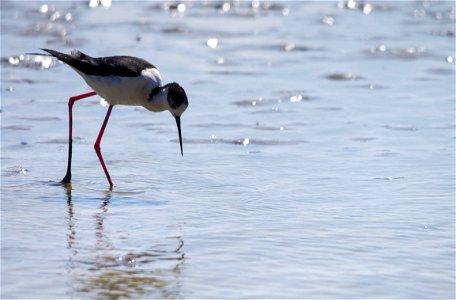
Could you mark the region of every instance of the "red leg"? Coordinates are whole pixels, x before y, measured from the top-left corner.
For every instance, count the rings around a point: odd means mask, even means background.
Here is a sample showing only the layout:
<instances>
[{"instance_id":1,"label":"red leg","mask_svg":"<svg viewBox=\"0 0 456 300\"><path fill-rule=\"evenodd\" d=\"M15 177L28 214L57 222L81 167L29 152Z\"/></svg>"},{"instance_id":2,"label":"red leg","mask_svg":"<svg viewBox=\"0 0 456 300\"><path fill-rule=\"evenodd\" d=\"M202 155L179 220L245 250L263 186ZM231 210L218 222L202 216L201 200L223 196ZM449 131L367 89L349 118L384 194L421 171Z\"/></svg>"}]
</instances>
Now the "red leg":
<instances>
[{"instance_id":1,"label":"red leg","mask_svg":"<svg viewBox=\"0 0 456 300\"><path fill-rule=\"evenodd\" d=\"M96 95L95 91L83 94L71 97L68 102L69 112L69 139L68 158L67 171L65 177L60 182L65 184L70 182L71 180L71 172L72 150L72 108L75 102L82 99L92 96Z\"/></svg>"},{"instance_id":2,"label":"red leg","mask_svg":"<svg viewBox=\"0 0 456 300\"><path fill-rule=\"evenodd\" d=\"M105 173L107 179L110 185L110 189L112 189L113 185L109 174L105 164L101 153L100 144L102 137L113 107L113 105L110 105L109 107L103 123L96 141L94 145L94 147L100 162Z\"/></svg>"}]
</instances>

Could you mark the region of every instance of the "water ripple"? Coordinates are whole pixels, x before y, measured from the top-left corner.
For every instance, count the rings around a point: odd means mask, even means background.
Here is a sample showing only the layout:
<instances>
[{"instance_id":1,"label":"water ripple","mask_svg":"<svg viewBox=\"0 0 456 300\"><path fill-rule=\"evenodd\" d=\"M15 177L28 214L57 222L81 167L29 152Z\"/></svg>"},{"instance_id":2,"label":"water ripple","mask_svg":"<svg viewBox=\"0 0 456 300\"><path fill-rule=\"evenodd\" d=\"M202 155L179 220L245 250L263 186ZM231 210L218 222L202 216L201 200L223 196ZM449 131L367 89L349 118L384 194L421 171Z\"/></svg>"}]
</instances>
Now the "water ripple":
<instances>
[{"instance_id":1,"label":"water ripple","mask_svg":"<svg viewBox=\"0 0 456 300\"><path fill-rule=\"evenodd\" d=\"M418 128L416 126L406 125L392 125L388 124L383 126L384 128L392 130L407 131L418 131Z\"/></svg>"},{"instance_id":2,"label":"water ripple","mask_svg":"<svg viewBox=\"0 0 456 300\"><path fill-rule=\"evenodd\" d=\"M37 115L36 115L18 115L14 116L10 116L9 118L16 119L31 121L47 122L48 121L57 121L61 120L61 118L56 116Z\"/></svg>"},{"instance_id":3,"label":"water ripple","mask_svg":"<svg viewBox=\"0 0 456 300\"><path fill-rule=\"evenodd\" d=\"M246 146L251 145L277 146L293 145L305 143L308 143L308 141L302 140L287 140L267 139L245 138L233 139L229 139L219 138L214 136L210 138L204 139L206 138L193 138L183 139L183 143L194 144L229 144ZM177 143L180 141L177 139L172 139L171 142Z\"/></svg>"},{"instance_id":4,"label":"water ripple","mask_svg":"<svg viewBox=\"0 0 456 300\"><path fill-rule=\"evenodd\" d=\"M37 143L42 144L68 144L68 138L63 138L48 138L37 142ZM79 144L87 144L87 140L85 138L77 136L73 136L73 142Z\"/></svg>"},{"instance_id":5,"label":"water ripple","mask_svg":"<svg viewBox=\"0 0 456 300\"><path fill-rule=\"evenodd\" d=\"M335 81L348 81L361 80L365 78L363 77L350 72L342 72L340 73L333 73L326 75L326 78Z\"/></svg>"},{"instance_id":6,"label":"water ripple","mask_svg":"<svg viewBox=\"0 0 456 300\"><path fill-rule=\"evenodd\" d=\"M429 51L424 47L418 47L396 48L390 48L383 44L365 51L363 52L370 58L396 59L414 60L416 59L429 57L430 55Z\"/></svg>"},{"instance_id":7,"label":"water ripple","mask_svg":"<svg viewBox=\"0 0 456 300\"><path fill-rule=\"evenodd\" d=\"M10 130L29 130L33 128L33 126L31 125L2 125L1 127L2 131L3 129Z\"/></svg>"}]
</instances>

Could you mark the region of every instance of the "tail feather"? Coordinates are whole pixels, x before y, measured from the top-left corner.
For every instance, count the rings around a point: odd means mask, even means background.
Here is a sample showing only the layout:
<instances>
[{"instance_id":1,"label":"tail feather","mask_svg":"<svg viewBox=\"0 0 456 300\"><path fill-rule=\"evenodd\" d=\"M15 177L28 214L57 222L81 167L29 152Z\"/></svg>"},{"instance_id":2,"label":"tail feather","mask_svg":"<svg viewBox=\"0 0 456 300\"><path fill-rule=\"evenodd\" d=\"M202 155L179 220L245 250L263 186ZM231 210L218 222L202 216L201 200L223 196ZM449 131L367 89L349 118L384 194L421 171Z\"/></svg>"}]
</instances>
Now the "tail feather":
<instances>
[{"instance_id":1,"label":"tail feather","mask_svg":"<svg viewBox=\"0 0 456 300\"><path fill-rule=\"evenodd\" d=\"M72 64L70 63L76 59L81 59L84 54L80 52L77 50L72 51L70 55L53 50L50 49L40 48L42 50L48 53L26 53L26 55L27 55L50 56L58 59L70 65Z\"/></svg>"},{"instance_id":2,"label":"tail feather","mask_svg":"<svg viewBox=\"0 0 456 300\"><path fill-rule=\"evenodd\" d=\"M49 49L42 48L40 49L46 52L51 56L55 57L59 60L67 64L77 70L82 71L86 73L93 69L96 64L95 59L77 50L71 51L71 54L67 54L57 51Z\"/></svg>"},{"instance_id":3,"label":"tail feather","mask_svg":"<svg viewBox=\"0 0 456 300\"><path fill-rule=\"evenodd\" d=\"M70 55L53 50L49 49L42 48L40 49L50 54L50 56L51 56L55 57L63 62L67 63L67 64L71 65L71 63L75 58L71 55Z\"/></svg>"},{"instance_id":4,"label":"tail feather","mask_svg":"<svg viewBox=\"0 0 456 300\"><path fill-rule=\"evenodd\" d=\"M44 56L52 56L52 55L44 53L25 53L25 55L29 55Z\"/></svg>"}]
</instances>

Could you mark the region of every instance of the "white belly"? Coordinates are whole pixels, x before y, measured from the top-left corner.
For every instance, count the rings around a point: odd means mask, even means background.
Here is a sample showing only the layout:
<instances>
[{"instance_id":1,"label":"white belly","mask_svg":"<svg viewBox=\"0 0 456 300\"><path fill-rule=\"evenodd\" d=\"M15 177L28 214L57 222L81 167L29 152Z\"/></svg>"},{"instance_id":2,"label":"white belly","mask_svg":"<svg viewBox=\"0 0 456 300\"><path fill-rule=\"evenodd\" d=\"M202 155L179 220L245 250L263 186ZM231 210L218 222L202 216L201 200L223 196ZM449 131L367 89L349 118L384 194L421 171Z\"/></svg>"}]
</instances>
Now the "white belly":
<instances>
[{"instance_id":1,"label":"white belly","mask_svg":"<svg viewBox=\"0 0 456 300\"><path fill-rule=\"evenodd\" d=\"M133 105L144 106L152 89L162 85L160 74L157 69L147 69L142 71L140 76L134 77L108 76L96 76L86 75L78 71L79 74L83 77L86 82L99 96L103 98L109 103L113 105Z\"/></svg>"}]
</instances>

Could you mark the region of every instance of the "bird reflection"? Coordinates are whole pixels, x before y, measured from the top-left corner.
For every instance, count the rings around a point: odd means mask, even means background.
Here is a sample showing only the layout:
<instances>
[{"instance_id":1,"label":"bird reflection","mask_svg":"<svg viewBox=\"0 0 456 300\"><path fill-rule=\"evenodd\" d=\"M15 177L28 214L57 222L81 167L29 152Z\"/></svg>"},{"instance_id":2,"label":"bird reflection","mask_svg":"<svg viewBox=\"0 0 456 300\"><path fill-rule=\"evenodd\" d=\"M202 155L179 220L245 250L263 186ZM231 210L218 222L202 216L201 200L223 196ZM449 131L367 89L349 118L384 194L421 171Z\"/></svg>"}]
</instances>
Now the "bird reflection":
<instances>
[{"instance_id":1,"label":"bird reflection","mask_svg":"<svg viewBox=\"0 0 456 300\"><path fill-rule=\"evenodd\" d=\"M68 248L72 248L74 243L76 234L74 220L73 221L74 216L72 199L71 192L71 184L68 184L64 186L67 199L68 220L68 231L67 240Z\"/></svg>"},{"instance_id":2,"label":"bird reflection","mask_svg":"<svg viewBox=\"0 0 456 300\"><path fill-rule=\"evenodd\" d=\"M76 230L74 216L74 206L73 206L71 190L72 188L71 184L64 185L65 193L67 200L68 225L67 227L68 231L67 236L67 246L69 250L69 255L67 267L67 272L69 276L70 280L69 284L71 297L69 298L74 299L74 284L73 271L75 268L75 258L77 254L77 250L74 246L76 238Z\"/></svg>"},{"instance_id":3,"label":"bird reflection","mask_svg":"<svg viewBox=\"0 0 456 300\"><path fill-rule=\"evenodd\" d=\"M99 212L98 212L94 215L96 222L96 228L95 232L96 238L96 248L104 249L108 249L112 248L109 242L108 238L104 233L104 221L105 215L108 211L108 205L110 202L110 200L112 193L111 189L108 193L107 191L106 194L105 198L103 198L101 203L99 207Z\"/></svg>"},{"instance_id":4,"label":"bird reflection","mask_svg":"<svg viewBox=\"0 0 456 300\"><path fill-rule=\"evenodd\" d=\"M79 246L91 238L90 236L82 236L82 230L77 231L78 223L84 224L75 217L75 209L72 197L72 188L70 183L64 186L67 199L68 225L67 242L69 253L67 269L71 281L68 286L72 289L68 294L73 298L106 298L110 299L129 298L164 298L169 299L180 298L179 292L181 269L185 261L184 242L180 236L167 237L157 245L152 245L145 251L136 251L132 249L119 249L115 247L115 236L106 227L106 217L115 218L109 214L109 208L113 195L112 191L106 192L93 216L94 220L94 228L95 244L91 247Z\"/></svg>"}]
</instances>

